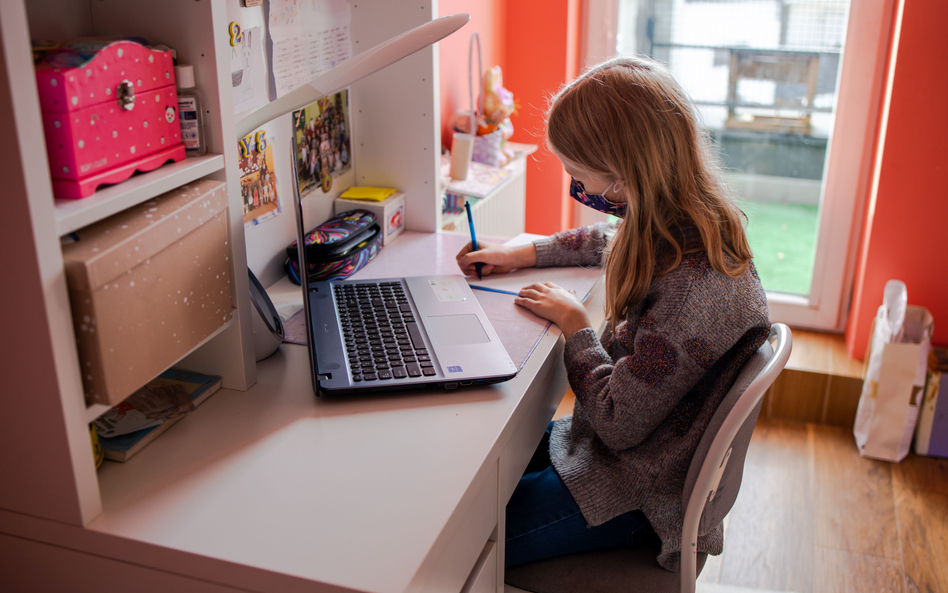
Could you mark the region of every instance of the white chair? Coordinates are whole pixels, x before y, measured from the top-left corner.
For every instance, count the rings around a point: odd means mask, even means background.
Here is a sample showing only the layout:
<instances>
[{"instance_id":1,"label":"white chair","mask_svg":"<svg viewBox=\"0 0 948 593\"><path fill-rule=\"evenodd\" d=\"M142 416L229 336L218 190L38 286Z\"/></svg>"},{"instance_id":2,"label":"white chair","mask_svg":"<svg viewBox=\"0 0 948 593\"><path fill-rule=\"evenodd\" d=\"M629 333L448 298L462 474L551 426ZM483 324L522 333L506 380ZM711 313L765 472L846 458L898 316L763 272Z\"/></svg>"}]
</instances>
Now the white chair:
<instances>
[{"instance_id":1,"label":"white chair","mask_svg":"<svg viewBox=\"0 0 948 593\"><path fill-rule=\"evenodd\" d=\"M537 593L609 593L630 592L695 593L695 581L708 555L695 553L698 533L705 533L722 521L733 505L740 487L745 456L765 393L785 366L790 354L792 341L791 332L785 324L773 324L768 341L745 363L732 386L714 414L699 444L687 475L682 499L684 511L680 573L667 572L655 562L656 550L649 547L619 548L568 555L541 560L508 569L505 574L507 593L526 591Z\"/></svg>"}]
</instances>

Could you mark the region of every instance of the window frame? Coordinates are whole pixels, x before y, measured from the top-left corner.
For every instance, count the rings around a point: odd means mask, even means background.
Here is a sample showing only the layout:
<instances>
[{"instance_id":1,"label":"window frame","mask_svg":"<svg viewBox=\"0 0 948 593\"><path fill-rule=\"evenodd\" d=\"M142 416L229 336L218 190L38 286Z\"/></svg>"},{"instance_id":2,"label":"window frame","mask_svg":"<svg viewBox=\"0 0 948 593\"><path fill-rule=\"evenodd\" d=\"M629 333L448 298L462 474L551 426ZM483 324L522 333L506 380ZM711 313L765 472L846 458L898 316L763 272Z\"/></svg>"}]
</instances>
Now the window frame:
<instances>
[{"instance_id":1,"label":"window frame","mask_svg":"<svg viewBox=\"0 0 948 593\"><path fill-rule=\"evenodd\" d=\"M839 77L833 134L827 150L826 173L822 191L810 293L806 296L767 291L771 320L795 327L834 331L845 331L854 281L859 239L863 224L865 206L871 181L872 165L890 46L892 21L897 0L851 0ZM583 0L583 33L580 61L587 66L615 56L620 0ZM579 226L606 219L576 203L573 210L573 222Z\"/></svg>"}]
</instances>

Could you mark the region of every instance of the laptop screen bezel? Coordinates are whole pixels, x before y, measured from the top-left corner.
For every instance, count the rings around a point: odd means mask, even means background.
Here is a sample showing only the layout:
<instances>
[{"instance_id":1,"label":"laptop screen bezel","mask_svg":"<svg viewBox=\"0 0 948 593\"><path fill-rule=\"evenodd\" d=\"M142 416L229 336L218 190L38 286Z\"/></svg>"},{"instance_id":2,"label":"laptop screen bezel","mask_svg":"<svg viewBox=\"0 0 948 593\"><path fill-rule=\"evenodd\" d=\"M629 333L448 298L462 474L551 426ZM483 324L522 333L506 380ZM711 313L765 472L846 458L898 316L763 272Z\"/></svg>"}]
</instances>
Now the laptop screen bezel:
<instances>
[{"instance_id":1,"label":"laptop screen bezel","mask_svg":"<svg viewBox=\"0 0 948 593\"><path fill-rule=\"evenodd\" d=\"M312 328L312 314L310 302L310 289L308 279L308 268L306 258L304 221L303 217L302 200L300 193L297 157L298 143L295 128L291 134L292 150L291 156L293 164L291 168L292 172L293 192L296 216L298 265L299 265L299 277L303 296L304 316L304 325L306 333L306 338L313 388L316 395L320 395L320 381L318 371L318 361Z\"/></svg>"}]
</instances>

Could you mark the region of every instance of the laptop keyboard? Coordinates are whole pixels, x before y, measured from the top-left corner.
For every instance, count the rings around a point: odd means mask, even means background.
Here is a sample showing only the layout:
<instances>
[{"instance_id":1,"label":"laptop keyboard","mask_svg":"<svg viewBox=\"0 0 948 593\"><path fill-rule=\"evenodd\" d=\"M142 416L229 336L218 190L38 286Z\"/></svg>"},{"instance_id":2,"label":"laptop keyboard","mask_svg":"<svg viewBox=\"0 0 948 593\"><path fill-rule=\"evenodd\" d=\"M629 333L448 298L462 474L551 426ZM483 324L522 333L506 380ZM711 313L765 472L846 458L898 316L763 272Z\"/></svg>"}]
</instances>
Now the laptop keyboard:
<instances>
[{"instance_id":1,"label":"laptop keyboard","mask_svg":"<svg viewBox=\"0 0 948 593\"><path fill-rule=\"evenodd\" d=\"M369 382L437 375L401 283L397 282L334 284L333 288L352 378L356 382Z\"/></svg>"}]
</instances>

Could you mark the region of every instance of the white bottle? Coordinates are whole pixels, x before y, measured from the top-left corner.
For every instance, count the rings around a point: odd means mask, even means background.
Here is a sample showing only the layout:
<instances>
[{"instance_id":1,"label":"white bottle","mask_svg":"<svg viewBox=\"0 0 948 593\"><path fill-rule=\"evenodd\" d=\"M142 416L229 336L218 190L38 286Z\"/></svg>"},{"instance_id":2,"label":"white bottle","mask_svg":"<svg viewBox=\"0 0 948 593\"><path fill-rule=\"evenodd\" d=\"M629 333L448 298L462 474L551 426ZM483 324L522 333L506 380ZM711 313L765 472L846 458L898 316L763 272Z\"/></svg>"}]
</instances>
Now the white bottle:
<instances>
[{"instance_id":1,"label":"white bottle","mask_svg":"<svg viewBox=\"0 0 948 593\"><path fill-rule=\"evenodd\" d=\"M187 156L201 156L207 153L203 122L203 103L195 85L193 66L189 65L177 65L175 71L178 102L179 119L181 130L181 137L186 149Z\"/></svg>"}]
</instances>

